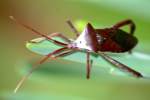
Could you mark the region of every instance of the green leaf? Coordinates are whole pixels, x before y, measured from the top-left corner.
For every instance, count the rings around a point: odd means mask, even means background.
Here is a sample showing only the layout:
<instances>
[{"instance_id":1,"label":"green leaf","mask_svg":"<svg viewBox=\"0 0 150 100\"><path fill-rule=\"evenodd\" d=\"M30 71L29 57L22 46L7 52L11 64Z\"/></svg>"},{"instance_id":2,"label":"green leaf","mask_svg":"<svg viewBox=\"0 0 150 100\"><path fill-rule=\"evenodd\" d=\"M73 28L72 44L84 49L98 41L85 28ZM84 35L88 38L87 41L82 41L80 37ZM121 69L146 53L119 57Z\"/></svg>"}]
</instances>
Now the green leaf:
<instances>
[{"instance_id":1,"label":"green leaf","mask_svg":"<svg viewBox=\"0 0 150 100\"><path fill-rule=\"evenodd\" d=\"M132 56L127 53L120 53L118 54L106 53L111 56L115 59L129 66L132 66L132 68L139 71L140 72L144 73L145 74L150 72L148 72L149 68L146 66L149 66L150 56L150 55L149 55L142 53L134 51L133 52ZM51 42L46 40L43 38L36 38L38 39L34 39L28 42L27 41L26 47L33 52L41 55L46 55L51 52L57 49L62 48L60 46L56 45ZM100 66L102 68L109 68L110 70L111 71L115 71L112 73L117 73L121 74L123 73L117 70L112 70L113 67L110 65L99 56L97 55L92 54L91 57L91 58L94 62L93 61L93 66ZM86 56L85 52L75 52L75 53L68 55L62 58L63 59L70 61L72 61L82 63L86 63ZM54 38L54 39L59 41L64 42L64 41L59 38Z\"/></svg>"},{"instance_id":2,"label":"green leaf","mask_svg":"<svg viewBox=\"0 0 150 100\"><path fill-rule=\"evenodd\" d=\"M29 42L27 42L26 47L33 52L34 52L41 55L46 55L51 52L57 49L61 48L61 46L56 45L49 41L45 40L42 39L44 38L36 38L38 39L34 39ZM64 57L62 58L70 61L81 62L79 63L84 63L86 62L85 57L86 59L86 55L85 52L76 52L72 54ZM100 62L101 58L97 56L94 55L94 53L91 57L91 59L95 62L94 65L99 65L104 63ZM59 41L64 42L64 41L59 38L54 38L54 39ZM106 63L103 64L106 65Z\"/></svg>"}]
</instances>

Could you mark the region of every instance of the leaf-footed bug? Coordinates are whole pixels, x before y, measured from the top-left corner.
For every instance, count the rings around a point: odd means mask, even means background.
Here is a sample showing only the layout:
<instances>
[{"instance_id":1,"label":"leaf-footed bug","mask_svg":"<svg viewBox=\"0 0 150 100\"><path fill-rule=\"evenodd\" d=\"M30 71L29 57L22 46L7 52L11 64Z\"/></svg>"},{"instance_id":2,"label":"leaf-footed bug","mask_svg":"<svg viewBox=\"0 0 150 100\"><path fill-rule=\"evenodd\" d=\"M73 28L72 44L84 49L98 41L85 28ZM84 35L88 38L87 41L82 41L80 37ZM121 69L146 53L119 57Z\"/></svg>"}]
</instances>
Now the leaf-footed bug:
<instances>
[{"instance_id":1,"label":"leaf-footed bug","mask_svg":"<svg viewBox=\"0 0 150 100\"><path fill-rule=\"evenodd\" d=\"M118 23L109 28L99 29L94 29L92 25L89 22L86 26L82 33L80 35L79 33L71 22L71 21L68 20L67 22L68 24L76 35L76 39L70 39L63 35L64 34L57 33L53 33L48 36L41 33L27 25L16 19L12 16L10 16L10 20L11 19L19 24L24 27L30 30L34 33L43 37L47 40L54 43L54 44L59 45L62 47L48 54L41 60L35 65L33 67L30 71L30 72L25 75L19 82L17 85L17 86L14 91L16 93L17 91L23 83L38 66L38 65L43 63L44 62L49 58L53 58L52 59L59 57L66 56L77 51L83 51L86 53L87 71L86 76L88 80L90 77L90 73L92 62L90 59L90 53L95 53L98 55L99 55L105 60L116 67L117 68L134 76L135 77L143 77L142 74L125 65L110 57L106 54L103 52L112 52L116 53L127 52L131 53L131 50L134 48L138 41L137 39L133 34L135 30L135 25L132 20L125 20ZM129 25L130 27L130 31L129 33L122 30L120 28L125 25ZM61 42L54 39L51 37L58 37L66 41L66 43Z\"/></svg>"}]
</instances>

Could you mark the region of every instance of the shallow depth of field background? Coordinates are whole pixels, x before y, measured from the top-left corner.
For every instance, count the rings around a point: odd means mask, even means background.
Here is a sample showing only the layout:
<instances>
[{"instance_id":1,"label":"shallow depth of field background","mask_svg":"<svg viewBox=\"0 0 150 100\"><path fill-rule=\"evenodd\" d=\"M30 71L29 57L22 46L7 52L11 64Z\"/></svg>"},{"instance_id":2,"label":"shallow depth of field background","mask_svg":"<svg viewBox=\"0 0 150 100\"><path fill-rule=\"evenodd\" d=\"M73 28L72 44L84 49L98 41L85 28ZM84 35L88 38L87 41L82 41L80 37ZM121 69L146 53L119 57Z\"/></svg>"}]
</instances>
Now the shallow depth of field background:
<instances>
[{"instance_id":1,"label":"shallow depth of field background","mask_svg":"<svg viewBox=\"0 0 150 100\"><path fill-rule=\"evenodd\" d=\"M26 41L30 40L34 38L38 37L27 30L19 26L15 23L10 20L8 16L12 15L29 25L46 34L54 32L61 32L70 37L74 36L70 29L65 22L67 19L71 19L74 22L78 21L89 22L97 27L102 28L112 25L121 20L129 18L133 20L136 24L137 28L135 34L138 39L139 39L139 43L135 49L139 52L150 54L150 48L149 44L150 40L150 11L149 13L150 5L150 1L146 0L1 0L0 3L0 100L66 100L130 100L150 100L150 79L137 79L127 76L113 75L109 73L109 70L106 70L106 73L101 73L101 68L98 66L93 66L90 80L86 80L85 75L85 64L82 64L59 59L59 60L49 62L42 65L43 68L40 68L33 73L31 77L27 80L23 86L18 92L17 94L13 94L12 92L18 81L28 70L28 65L39 60L42 56L36 54L29 51L25 46ZM150 63L145 65L148 70L150 75ZM135 60L135 64L137 63Z\"/></svg>"}]
</instances>

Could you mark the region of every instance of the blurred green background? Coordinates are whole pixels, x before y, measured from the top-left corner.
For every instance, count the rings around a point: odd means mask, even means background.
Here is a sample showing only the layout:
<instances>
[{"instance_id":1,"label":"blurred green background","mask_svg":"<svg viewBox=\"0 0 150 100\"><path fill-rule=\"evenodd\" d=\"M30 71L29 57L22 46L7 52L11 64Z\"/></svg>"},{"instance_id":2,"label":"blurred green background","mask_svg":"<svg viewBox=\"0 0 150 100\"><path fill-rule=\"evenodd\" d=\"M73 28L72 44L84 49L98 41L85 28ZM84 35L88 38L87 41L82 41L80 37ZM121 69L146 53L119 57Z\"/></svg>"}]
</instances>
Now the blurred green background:
<instances>
[{"instance_id":1,"label":"blurred green background","mask_svg":"<svg viewBox=\"0 0 150 100\"><path fill-rule=\"evenodd\" d=\"M99 28L103 28L112 25L121 20L129 18L133 20L136 24L137 28L135 34L138 39L139 39L139 43L135 49L137 52L145 53L147 58L140 61L136 61L136 60L131 63L126 62L125 64L137 67L138 71L143 72L147 72L143 74L150 75L150 59L148 58L150 53L150 48L149 44L150 40L150 28L149 30L150 22L150 1L148 0L81 0L0 0L0 47L0 88L0 100L101 100L142 100L150 100L150 79L136 79L131 77L119 75L114 75L110 74L108 69L102 69L98 66L93 66L90 80L86 80L85 75L85 64L82 63L72 62L60 59L43 64L42 67L35 71L29 79L25 83L21 89L20 89L16 95L12 93L18 81L28 70L32 63L38 61L42 56L36 54L31 52L25 47L26 41L30 40L37 37L29 31L17 25L8 18L8 16L12 15L35 28L40 31L46 34L56 32L61 32L70 37L74 36L70 29L65 22L67 19L71 19L74 22L80 21L87 22L91 22L95 27ZM121 61L122 63L125 59ZM145 64L144 66L143 61Z\"/></svg>"}]
</instances>

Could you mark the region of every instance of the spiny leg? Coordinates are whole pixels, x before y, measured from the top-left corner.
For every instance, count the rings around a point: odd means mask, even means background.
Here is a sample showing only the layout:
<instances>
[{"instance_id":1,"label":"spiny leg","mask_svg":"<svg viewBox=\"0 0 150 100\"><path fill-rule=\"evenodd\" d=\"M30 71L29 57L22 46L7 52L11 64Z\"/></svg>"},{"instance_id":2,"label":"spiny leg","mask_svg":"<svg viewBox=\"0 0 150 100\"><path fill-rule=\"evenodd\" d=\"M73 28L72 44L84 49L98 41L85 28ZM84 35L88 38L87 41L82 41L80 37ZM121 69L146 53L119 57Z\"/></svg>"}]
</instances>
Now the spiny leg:
<instances>
[{"instance_id":1,"label":"spiny leg","mask_svg":"<svg viewBox=\"0 0 150 100\"><path fill-rule=\"evenodd\" d=\"M128 32L132 35L133 35L136 27L133 21L129 19L125 20L124 20L120 22L115 24L115 25L112 27L117 29L122 27L124 26L127 25L131 26L130 27L130 32Z\"/></svg>"},{"instance_id":2,"label":"spiny leg","mask_svg":"<svg viewBox=\"0 0 150 100\"><path fill-rule=\"evenodd\" d=\"M63 43L53 39L52 38L47 36L47 35L44 34L39 32L31 27L25 24L20 21L19 21L12 16L9 16L11 20L15 21L15 22L29 30L33 31L32 32L45 38L48 40L52 41L54 43L62 46L66 46L68 44Z\"/></svg>"},{"instance_id":3,"label":"spiny leg","mask_svg":"<svg viewBox=\"0 0 150 100\"><path fill-rule=\"evenodd\" d=\"M111 64L115 66L113 67L115 67L125 72L127 72L132 75L139 78L143 77L144 76L140 73L136 71L121 63L116 60L115 60L107 55L101 52L97 53L104 59Z\"/></svg>"},{"instance_id":4,"label":"spiny leg","mask_svg":"<svg viewBox=\"0 0 150 100\"><path fill-rule=\"evenodd\" d=\"M67 23L75 34L76 34L76 38L77 37L79 36L79 32L77 30L70 20L65 21L67 22Z\"/></svg>"},{"instance_id":5,"label":"spiny leg","mask_svg":"<svg viewBox=\"0 0 150 100\"><path fill-rule=\"evenodd\" d=\"M35 64L29 72L24 76L23 75L23 79L22 77L21 79L18 83L14 91L15 94L18 90L29 76L31 75L34 70L38 68L40 64L44 63L48 58L54 55L63 51L67 49L66 47L62 48L56 50L51 53L50 52L47 56L46 54L46 57L45 57Z\"/></svg>"}]
</instances>

